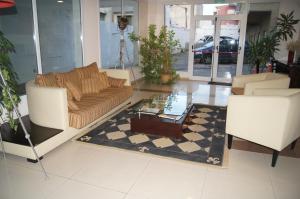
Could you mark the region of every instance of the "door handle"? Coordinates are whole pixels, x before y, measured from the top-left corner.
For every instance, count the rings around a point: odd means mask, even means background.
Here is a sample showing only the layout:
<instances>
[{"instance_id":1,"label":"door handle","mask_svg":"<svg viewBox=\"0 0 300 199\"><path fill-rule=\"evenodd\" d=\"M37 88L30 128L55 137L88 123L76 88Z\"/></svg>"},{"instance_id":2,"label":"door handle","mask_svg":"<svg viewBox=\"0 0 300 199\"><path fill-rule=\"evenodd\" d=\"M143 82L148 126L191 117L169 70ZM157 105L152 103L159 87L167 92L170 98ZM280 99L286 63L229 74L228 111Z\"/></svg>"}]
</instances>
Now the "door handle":
<instances>
[{"instance_id":1,"label":"door handle","mask_svg":"<svg viewBox=\"0 0 300 199\"><path fill-rule=\"evenodd\" d=\"M219 47L218 44L215 48L216 52L219 53Z\"/></svg>"},{"instance_id":2,"label":"door handle","mask_svg":"<svg viewBox=\"0 0 300 199\"><path fill-rule=\"evenodd\" d=\"M239 55L242 48L240 45L238 49L238 53Z\"/></svg>"}]
</instances>

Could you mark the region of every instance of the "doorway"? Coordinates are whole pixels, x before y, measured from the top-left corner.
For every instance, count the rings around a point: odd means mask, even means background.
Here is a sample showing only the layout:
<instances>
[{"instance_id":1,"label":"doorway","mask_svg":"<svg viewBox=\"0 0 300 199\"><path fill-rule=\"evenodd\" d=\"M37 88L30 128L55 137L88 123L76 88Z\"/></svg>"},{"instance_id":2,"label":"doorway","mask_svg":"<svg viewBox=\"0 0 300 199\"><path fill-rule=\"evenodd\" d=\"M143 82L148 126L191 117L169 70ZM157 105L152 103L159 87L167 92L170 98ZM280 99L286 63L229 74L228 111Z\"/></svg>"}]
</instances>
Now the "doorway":
<instances>
[{"instance_id":1,"label":"doorway","mask_svg":"<svg viewBox=\"0 0 300 199\"><path fill-rule=\"evenodd\" d=\"M192 67L192 78L197 79L214 82L231 82L232 78L238 74L241 74L243 59L242 53L245 30L242 29L243 18L240 16L231 15L233 16L195 16L194 39L192 49L193 64Z\"/></svg>"}]
</instances>

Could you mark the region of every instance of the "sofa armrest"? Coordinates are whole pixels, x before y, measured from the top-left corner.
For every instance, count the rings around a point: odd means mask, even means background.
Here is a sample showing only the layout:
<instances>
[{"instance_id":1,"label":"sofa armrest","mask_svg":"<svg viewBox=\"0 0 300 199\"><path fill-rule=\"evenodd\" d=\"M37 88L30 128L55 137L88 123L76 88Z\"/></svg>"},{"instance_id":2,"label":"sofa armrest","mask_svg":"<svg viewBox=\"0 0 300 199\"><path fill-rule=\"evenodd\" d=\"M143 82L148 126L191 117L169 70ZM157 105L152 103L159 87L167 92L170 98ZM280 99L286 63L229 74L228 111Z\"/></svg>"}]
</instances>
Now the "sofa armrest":
<instances>
[{"instance_id":1,"label":"sofa armrest","mask_svg":"<svg viewBox=\"0 0 300 199\"><path fill-rule=\"evenodd\" d=\"M288 77L282 77L284 78L276 79L267 80L252 82L246 83L245 88L244 95L252 95L254 94L254 90L260 88L272 88L285 89L289 88L290 78Z\"/></svg>"},{"instance_id":2,"label":"sofa armrest","mask_svg":"<svg viewBox=\"0 0 300 199\"><path fill-rule=\"evenodd\" d=\"M266 73L260 73L258 74L241 75L240 75L233 78L232 87L235 87L244 88L246 83L258 81L260 81L264 79L266 75Z\"/></svg>"},{"instance_id":3,"label":"sofa armrest","mask_svg":"<svg viewBox=\"0 0 300 199\"><path fill-rule=\"evenodd\" d=\"M34 82L34 79L26 83L26 89L28 105L28 110L31 121L38 125L53 128L65 130L69 126L68 111L67 96L65 88L41 87L37 86Z\"/></svg>"},{"instance_id":4,"label":"sofa armrest","mask_svg":"<svg viewBox=\"0 0 300 199\"><path fill-rule=\"evenodd\" d=\"M100 71L104 71L106 72L108 76L116 78L125 79L126 79L125 85L128 86L130 86L131 85L130 74L128 70L116 69L100 69Z\"/></svg>"},{"instance_id":5,"label":"sofa armrest","mask_svg":"<svg viewBox=\"0 0 300 199\"><path fill-rule=\"evenodd\" d=\"M282 141L286 132L287 119L289 113L290 101L288 97L274 96L230 96L228 102L227 112L226 127L226 133L266 146L279 151L285 147L282 145Z\"/></svg>"}]
</instances>

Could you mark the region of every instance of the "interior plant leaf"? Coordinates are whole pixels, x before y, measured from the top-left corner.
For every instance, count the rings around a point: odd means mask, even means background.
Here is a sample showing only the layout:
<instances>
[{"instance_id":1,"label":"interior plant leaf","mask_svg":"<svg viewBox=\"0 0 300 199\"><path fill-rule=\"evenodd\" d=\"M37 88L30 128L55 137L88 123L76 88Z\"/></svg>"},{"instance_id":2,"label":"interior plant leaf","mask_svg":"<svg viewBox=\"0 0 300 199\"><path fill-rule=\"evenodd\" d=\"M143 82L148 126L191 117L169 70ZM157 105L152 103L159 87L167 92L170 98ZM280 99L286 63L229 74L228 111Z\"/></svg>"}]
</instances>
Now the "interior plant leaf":
<instances>
[{"instance_id":1,"label":"interior plant leaf","mask_svg":"<svg viewBox=\"0 0 300 199\"><path fill-rule=\"evenodd\" d=\"M5 109L6 111L6 118L11 129L16 130L18 125L17 121L13 117L14 108L13 103L17 105L20 103L20 98L18 94L17 93L17 75L13 70L9 55L14 52L15 52L13 44L6 38L5 38L3 33L0 30L0 69L3 77L6 82L6 84L5 85L1 78L0 83L1 92L0 97L0 104L1 112L0 110L1 116L4 112Z\"/></svg>"}]
</instances>

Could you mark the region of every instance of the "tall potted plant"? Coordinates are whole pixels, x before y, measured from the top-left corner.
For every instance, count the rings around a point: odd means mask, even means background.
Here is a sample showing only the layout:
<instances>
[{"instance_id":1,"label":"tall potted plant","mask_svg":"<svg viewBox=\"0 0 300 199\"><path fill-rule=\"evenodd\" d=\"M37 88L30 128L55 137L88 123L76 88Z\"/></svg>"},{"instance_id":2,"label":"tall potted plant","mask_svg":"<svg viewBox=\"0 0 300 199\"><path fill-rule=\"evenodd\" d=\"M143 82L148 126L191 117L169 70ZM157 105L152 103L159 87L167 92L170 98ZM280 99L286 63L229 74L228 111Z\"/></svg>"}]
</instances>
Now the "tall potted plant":
<instances>
[{"instance_id":1,"label":"tall potted plant","mask_svg":"<svg viewBox=\"0 0 300 199\"><path fill-rule=\"evenodd\" d=\"M15 51L13 45L8 39L4 37L4 35L0 30L0 69L2 73L3 78L6 82L5 84L1 77L0 80L0 86L1 90L0 97L0 113L1 119L4 112L5 114L6 112L6 118L10 126L15 132L17 128L17 124L18 120L13 119L14 106L13 108L13 102L18 105L20 101L20 97L17 93L17 80L16 82L17 77L16 73L12 71L12 65L10 59L9 54ZM10 100L9 92L10 92L11 98Z\"/></svg>"},{"instance_id":2,"label":"tall potted plant","mask_svg":"<svg viewBox=\"0 0 300 199\"><path fill-rule=\"evenodd\" d=\"M145 80L152 83L161 83L159 82L166 83L171 82L177 78L176 72L172 66L173 60L173 56L172 52L178 49L180 49L180 45L179 41L174 38L175 32L168 30L166 26L162 26L158 34L156 34L156 25L151 24L148 28L148 35L145 37L139 36L134 33L129 34L129 38L133 41L141 41L140 52L141 57L142 55L141 66L141 71L144 76Z\"/></svg>"},{"instance_id":3,"label":"tall potted plant","mask_svg":"<svg viewBox=\"0 0 300 199\"><path fill-rule=\"evenodd\" d=\"M294 19L294 11L290 12L292 13L286 14L281 14L279 18L277 18L277 22L275 26L270 31L263 34L259 33L254 35L250 37L249 42L249 49L248 58L251 64L253 64L256 68L256 73L259 73L260 66L265 65L273 57L275 52L278 51L278 47L281 41L286 41L290 38L293 38L293 35L296 31L294 27L299 21Z\"/></svg>"}]
</instances>

